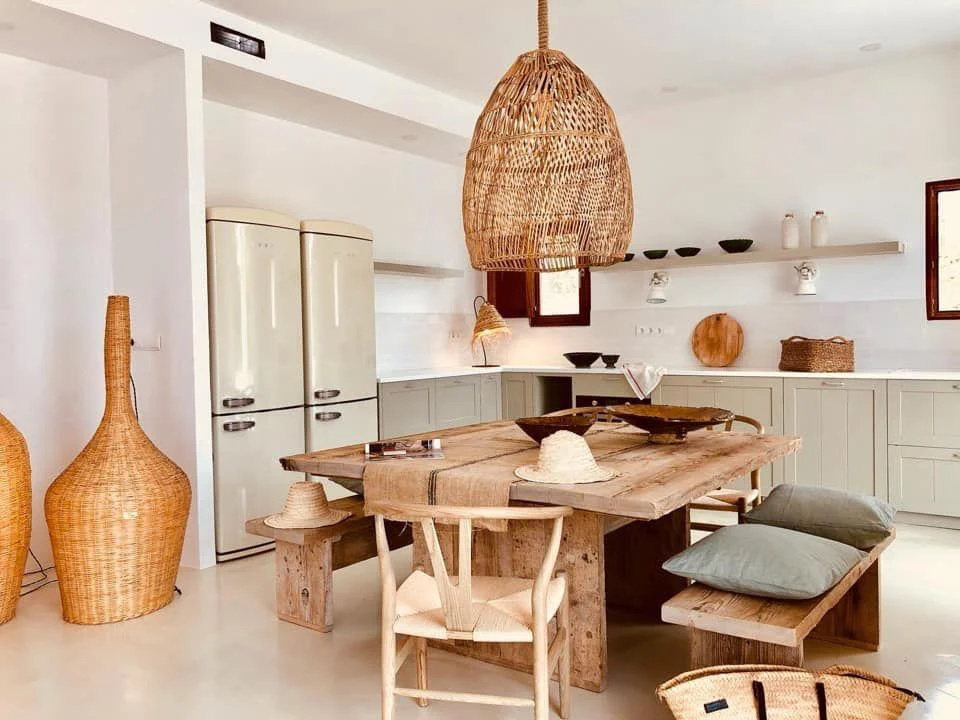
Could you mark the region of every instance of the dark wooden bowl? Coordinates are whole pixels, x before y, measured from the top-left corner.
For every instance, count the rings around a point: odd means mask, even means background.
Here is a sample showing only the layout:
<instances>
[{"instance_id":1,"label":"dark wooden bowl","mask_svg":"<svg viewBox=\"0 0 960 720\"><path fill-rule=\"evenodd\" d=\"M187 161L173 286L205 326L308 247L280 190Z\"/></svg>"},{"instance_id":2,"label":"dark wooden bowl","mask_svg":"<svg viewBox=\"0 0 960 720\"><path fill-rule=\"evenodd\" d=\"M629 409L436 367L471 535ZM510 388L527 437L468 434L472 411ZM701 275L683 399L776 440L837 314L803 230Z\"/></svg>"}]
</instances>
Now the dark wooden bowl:
<instances>
[{"instance_id":1,"label":"dark wooden bowl","mask_svg":"<svg viewBox=\"0 0 960 720\"><path fill-rule=\"evenodd\" d=\"M650 433L649 442L657 444L672 444L684 442L688 432L695 430L728 422L733 419L734 413L728 410L706 407L689 407L662 405L619 405L607 409L614 416Z\"/></svg>"},{"instance_id":2,"label":"dark wooden bowl","mask_svg":"<svg viewBox=\"0 0 960 720\"><path fill-rule=\"evenodd\" d=\"M548 436L560 430L566 430L582 436L593 426L596 420L596 413L576 414L557 416L548 416L521 418L514 422L532 439L539 444Z\"/></svg>"},{"instance_id":3,"label":"dark wooden bowl","mask_svg":"<svg viewBox=\"0 0 960 720\"><path fill-rule=\"evenodd\" d=\"M681 247L674 250L677 255L681 257L691 257L696 255L700 252L701 248L697 247Z\"/></svg>"},{"instance_id":4,"label":"dark wooden bowl","mask_svg":"<svg viewBox=\"0 0 960 720\"><path fill-rule=\"evenodd\" d=\"M655 249L651 250L644 250L643 253L645 257L652 260L655 259L661 259L667 256L668 250L662 249Z\"/></svg>"},{"instance_id":5,"label":"dark wooden bowl","mask_svg":"<svg viewBox=\"0 0 960 720\"><path fill-rule=\"evenodd\" d=\"M591 367L600 357L601 353L599 352L569 352L562 355L577 368L584 369Z\"/></svg>"},{"instance_id":6,"label":"dark wooden bowl","mask_svg":"<svg viewBox=\"0 0 960 720\"><path fill-rule=\"evenodd\" d=\"M746 252L753 245L753 239L739 238L735 239L722 240L718 242L719 245L725 252L733 254Z\"/></svg>"}]
</instances>

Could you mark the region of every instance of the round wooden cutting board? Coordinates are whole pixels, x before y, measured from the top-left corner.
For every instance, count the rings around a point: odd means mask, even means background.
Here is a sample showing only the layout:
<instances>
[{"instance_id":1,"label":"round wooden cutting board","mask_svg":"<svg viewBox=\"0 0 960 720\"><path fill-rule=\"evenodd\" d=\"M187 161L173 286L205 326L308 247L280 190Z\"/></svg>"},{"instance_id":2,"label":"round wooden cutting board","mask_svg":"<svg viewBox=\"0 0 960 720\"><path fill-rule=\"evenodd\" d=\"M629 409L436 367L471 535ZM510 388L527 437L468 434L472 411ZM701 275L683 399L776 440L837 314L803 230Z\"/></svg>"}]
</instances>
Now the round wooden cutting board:
<instances>
[{"instance_id":1,"label":"round wooden cutting board","mask_svg":"<svg viewBox=\"0 0 960 720\"><path fill-rule=\"evenodd\" d=\"M706 317L697 324L692 337L692 349L694 354L701 363L708 367L725 367L733 363L742 351L744 338L742 328L736 320L725 313L718 313Z\"/></svg>"}]
</instances>

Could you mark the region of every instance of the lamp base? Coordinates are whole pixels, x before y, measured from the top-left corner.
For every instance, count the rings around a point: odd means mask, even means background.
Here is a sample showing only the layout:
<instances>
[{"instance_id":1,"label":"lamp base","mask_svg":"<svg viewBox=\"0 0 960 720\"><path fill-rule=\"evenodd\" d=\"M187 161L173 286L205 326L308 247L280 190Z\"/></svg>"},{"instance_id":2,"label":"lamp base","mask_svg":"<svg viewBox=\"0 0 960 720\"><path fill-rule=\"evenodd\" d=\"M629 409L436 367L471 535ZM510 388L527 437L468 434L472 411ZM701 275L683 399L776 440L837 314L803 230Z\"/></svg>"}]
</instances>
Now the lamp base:
<instances>
[{"instance_id":1,"label":"lamp base","mask_svg":"<svg viewBox=\"0 0 960 720\"><path fill-rule=\"evenodd\" d=\"M475 364L471 366L477 368L490 368L501 367L501 365L497 364Z\"/></svg>"}]
</instances>

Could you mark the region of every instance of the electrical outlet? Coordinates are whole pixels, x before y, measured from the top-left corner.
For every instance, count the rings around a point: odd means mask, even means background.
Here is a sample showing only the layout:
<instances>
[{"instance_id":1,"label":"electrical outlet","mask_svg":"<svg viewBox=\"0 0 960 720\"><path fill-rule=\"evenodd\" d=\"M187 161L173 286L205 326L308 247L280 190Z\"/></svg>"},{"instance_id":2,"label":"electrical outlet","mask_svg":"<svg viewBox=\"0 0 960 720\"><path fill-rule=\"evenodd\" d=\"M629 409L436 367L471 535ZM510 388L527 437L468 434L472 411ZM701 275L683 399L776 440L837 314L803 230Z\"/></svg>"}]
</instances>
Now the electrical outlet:
<instances>
[{"instance_id":1,"label":"electrical outlet","mask_svg":"<svg viewBox=\"0 0 960 720\"><path fill-rule=\"evenodd\" d=\"M142 341L135 338L131 340L132 349L138 351L148 351L159 352L162 348L162 336L157 335L154 341L148 340Z\"/></svg>"}]
</instances>

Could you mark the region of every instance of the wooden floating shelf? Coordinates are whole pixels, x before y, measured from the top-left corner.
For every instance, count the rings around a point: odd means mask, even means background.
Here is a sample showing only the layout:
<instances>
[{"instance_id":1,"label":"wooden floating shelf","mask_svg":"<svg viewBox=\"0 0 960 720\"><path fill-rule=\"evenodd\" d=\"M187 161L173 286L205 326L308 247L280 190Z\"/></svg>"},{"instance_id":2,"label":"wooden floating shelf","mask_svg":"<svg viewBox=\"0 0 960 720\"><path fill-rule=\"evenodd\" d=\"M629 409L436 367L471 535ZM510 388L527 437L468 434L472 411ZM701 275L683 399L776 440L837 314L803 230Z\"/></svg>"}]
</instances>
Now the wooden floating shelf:
<instances>
[{"instance_id":1,"label":"wooden floating shelf","mask_svg":"<svg viewBox=\"0 0 960 720\"><path fill-rule=\"evenodd\" d=\"M437 279L456 278L461 278L465 277L465 271L461 269L446 268L434 266L418 265L379 261L374 261L374 270L375 274L394 274Z\"/></svg>"},{"instance_id":2,"label":"wooden floating shelf","mask_svg":"<svg viewBox=\"0 0 960 720\"><path fill-rule=\"evenodd\" d=\"M791 262L808 260L902 254L904 250L904 243L897 241L878 242L846 245L838 245L814 248L810 247L788 250L779 249L769 250L756 249L741 253L708 252L685 258L677 256L672 252L666 257L659 260L645 259L640 252L635 259L629 262L623 262L607 269L612 272L670 270L683 268L758 263Z\"/></svg>"}]
</instances>

